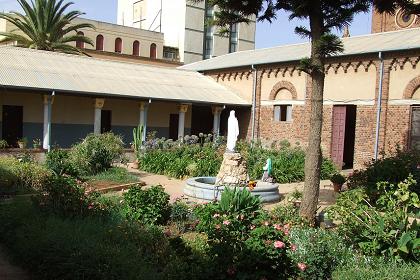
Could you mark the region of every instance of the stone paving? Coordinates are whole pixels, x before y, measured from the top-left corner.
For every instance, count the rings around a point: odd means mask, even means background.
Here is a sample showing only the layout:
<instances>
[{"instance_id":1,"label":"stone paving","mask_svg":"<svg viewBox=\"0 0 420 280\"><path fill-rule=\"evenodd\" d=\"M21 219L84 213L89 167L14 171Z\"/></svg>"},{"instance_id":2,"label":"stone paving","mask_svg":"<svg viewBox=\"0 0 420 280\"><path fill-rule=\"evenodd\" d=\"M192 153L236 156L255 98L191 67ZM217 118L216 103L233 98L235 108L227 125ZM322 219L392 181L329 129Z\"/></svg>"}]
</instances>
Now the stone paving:
<instances>
[{"instance_id":1,"label":"stone paving","mask_svg":"<svg viewBox=\"0 0 420 280\"><path fill-rule=\"evenodd\" d=\"M28 275L21 269L15 266L11 265L1 247L0 248L0 279L3 280L28 280L30 279Z\"/></svg>"}]
</instances>

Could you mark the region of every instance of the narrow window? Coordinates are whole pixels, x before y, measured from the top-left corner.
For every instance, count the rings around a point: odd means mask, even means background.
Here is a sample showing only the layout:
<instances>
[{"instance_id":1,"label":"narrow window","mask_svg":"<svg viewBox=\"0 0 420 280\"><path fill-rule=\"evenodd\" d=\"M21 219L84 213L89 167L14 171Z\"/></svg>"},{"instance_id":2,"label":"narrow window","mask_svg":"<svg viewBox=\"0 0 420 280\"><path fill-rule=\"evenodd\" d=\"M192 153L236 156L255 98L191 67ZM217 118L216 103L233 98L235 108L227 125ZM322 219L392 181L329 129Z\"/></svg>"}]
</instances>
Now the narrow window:
<instances>
[{"instance_id":1,"label":"narrow window","mask_svg":"<svg viewBox=\"0 0 420 280\"><path fill-rule=\"evenodd\" d=\"M157 48L156 44L152 43L154 44L151 44L150 49L150 58L152 59L156 59L157 57Z\"/></svg>"},{"instance_id":2,"label":"narrow window","mask_svg":"<svg viewBox=\"0 0 420 280\"><path fill-rule=\"evenodd\" d=\"M115 43L115 52L118 53L122 53L122 39L120 38L116 38Z\"/></svg>"},{"instance_id":3,"label":"narrow window","mask_svg":"<svg viewBox=\"0 0 420 280\"><path fill-rule=\"evenodd\" d=\"M292 121L292 105L277 105L275 106L274 107L274 121L277 122L288 122Z\"/></svg>"},{"instance_id":4,"label":"narrow window","mask_svg":"<svg viewBox=\"0 0 420 280\"><path fill-rule=\"evenodd\" d=\"M235 52L237 51L238 43L238 24L235 23L230 26L230 33L229 40L230 42L229 47L229 51L230 53Z\"/></svg>"},{"instance_id":5,"label":"narrow window","mask_svg":"<svg viewBox=\"0 0 420 280\"><path fill-rule=\"evenodd\" d=\"M96 38L96 50L99 51L104 51L104 39L103 35L99 34Z\"/></svg>"},{"instance_id":6,"label":"narrow window","mask_svg":"<svg viewBox=\"0 0 420 280\"><path fill-rule=\"evenodd\" d=\"M80 49L83 49L85 46L83 41L79 40L77 40L76 43L76 47ZM78 34L76 35L80 36L84 36L84 33L80 31L76 33Z\"/></svg>"},{"instance_id":7,"label":"narrow window","mask_svg":"<svg viewBox=\"0 0 420 280\"><path fill-rule=\"evenodd\" d=\"M137 40L133 42L133 56L139 56L140 54L140 45L139 40L138 42Z\"/></svg>"}]
</instances>

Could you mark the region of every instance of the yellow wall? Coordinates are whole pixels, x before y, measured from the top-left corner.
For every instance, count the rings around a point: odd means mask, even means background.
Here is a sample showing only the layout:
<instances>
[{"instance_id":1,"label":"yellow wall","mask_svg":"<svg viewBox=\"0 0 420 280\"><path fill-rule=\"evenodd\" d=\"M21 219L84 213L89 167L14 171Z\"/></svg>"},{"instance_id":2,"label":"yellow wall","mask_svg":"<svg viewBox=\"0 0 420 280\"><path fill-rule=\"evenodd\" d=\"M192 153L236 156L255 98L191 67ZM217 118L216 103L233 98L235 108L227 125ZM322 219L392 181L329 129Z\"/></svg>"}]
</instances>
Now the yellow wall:
<instances>
[{"instance_id":1,"label":"yellow wall","mask_svg":"<svg viewBox=\"0 0 420 280\"><path fill-rule=\"evenodd\" d=\"M420 87L418 88L417 89L414 94L412 98L412 99L416 100L420 100Z\"/></svg>"},{"instance_id":2,"label":"yellow wall","mask_svg":"<svg viewBox=\"0 0 420 280\"><path fill-rule=\"evenodd\" d=\"M6 92L2 90L0 92L0 121L2 117L2 106L5 105L24 106L23 115L23 122L32 122L30 123L39 122L43 122L43 98L41 94L28 93L20 92Z\"/></svg>"},{"instance_id":3,"label":"yellow wall","mask_svg":"<svg viewBox=\"0 0 420 280\"><path fill-rule=\"evenodd\" d=\"M361 100L366 101L372 101L375 99L376 81L376 66L371 64L367 73L362 65L359 67L356 73L351 66L345 74L343 67L338 68L337 75L331 66L326 76L324 96L324 100L337 101L357 101Z\"/></svg>"},{"instance_id":4,"label":"yellow wall","mask_svg":"<svg viewBox=\"0 0 420 280\"><path fill-rule=\"evenodd\" d=\"M156 102L152 102L149 106L148 115L148 127L169 127L170 114L179 114L179 108L177 103ZM191 124L192 110L190 105L185 117L185 128L191 128Z\"/></svg>"},{"instance_id":5,"label":"yellow wall","mask_svg":"<svg viewBox=\"0 0 420 280\"><path fill-rule=\"evenodd\" d=\"M403 99L404 90L413 78L414 79L420 75L420 67L417 65L416 69L412 67L411 63L407 62L402 69L399 67L391 69L390 75L390 79L389 98L391 100L399 99Z\"/></svg>"},{"instance_id":6,"label":"yellow wall","mask_svg":"<svg viewBox=\"0 0 420 280\"><path fill-rule=\"evenodd\" d=\"M241 80L238 76L236 79L232 78L231 77L230 82L227 78L223 79L225 80L219 79L219 83L225 86L230 89L236 93L242 98L250 102L252 101L253 80L253 76L251 74L248 79L244 76Z\"/></svg>"}]
</instances>

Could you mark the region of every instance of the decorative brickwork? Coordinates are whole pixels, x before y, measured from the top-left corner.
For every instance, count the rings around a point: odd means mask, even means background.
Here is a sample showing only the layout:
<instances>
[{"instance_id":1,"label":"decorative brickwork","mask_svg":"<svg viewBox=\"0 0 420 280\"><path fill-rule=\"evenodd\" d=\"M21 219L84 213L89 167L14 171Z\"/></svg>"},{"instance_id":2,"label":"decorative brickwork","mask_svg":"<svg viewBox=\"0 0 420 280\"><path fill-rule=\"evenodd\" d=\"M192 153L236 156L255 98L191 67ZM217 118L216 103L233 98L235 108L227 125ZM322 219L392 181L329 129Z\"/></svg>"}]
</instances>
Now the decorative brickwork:
<instances>
[{"instance_id":1,"label":"decorative brickwork","mask_svg":"<svg viewBox=\"0 0 420 280\"><path fill-rule=\"evenodd\" d=\"M397 15L384 14L380 14L374 10L372 21L372 33L386 32L408 28L413 28L420 27L420 17L415 15L414 14L411 19L410 18L407 22L403 22L401 12L397 12Z\"/></svg>"},{"instance_id":2,"label":"decorative brickwork","mask_svg":"<svg viewBox=\"0 0 420 280\"><path fill-rule=\"evenodd\" d=\"M404 91L404 99L412 99L413 96L416 91L420 86L420 76L419 76L410 81L410 82L407 86Z\"/></svg>"},{"instance_id":3,"label":"decorative brickwork","mask_svg":"<svg viewBox=\"0 0 420 280\"><path fill-rule=\"evenodd\" d=\"M291 93L293 101L297 99L297 92L295 86L291 83L287 81L280 81L275 85L271 91L269 96L269 100L275 100L278 93L281 89L286 89Z\"/></svg>"}]
</instances>

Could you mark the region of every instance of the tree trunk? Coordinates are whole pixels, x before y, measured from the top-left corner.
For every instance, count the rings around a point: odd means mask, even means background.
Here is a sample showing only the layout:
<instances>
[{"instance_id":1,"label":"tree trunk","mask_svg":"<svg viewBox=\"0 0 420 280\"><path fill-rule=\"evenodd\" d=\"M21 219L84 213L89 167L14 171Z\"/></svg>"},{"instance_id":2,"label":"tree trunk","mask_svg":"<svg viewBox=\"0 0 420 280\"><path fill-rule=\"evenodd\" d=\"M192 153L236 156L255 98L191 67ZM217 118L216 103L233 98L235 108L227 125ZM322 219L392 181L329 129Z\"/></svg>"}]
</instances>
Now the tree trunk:
<instances>
[{"instance_id":1,"label":"tree trunk","mask_svg":"<svg viewBox=\"0 0 420 280\"><path fill-rule=\"evenodd\" d=\"M305 180L302 203L300 210L300 215L306 219L312 224L314 224L317 209L320 185L320 175L322 159L321 142L323 114L323 97L325 76L324 69L324 58L318 50L316 46L317 41L322 37L323 23L321 15L319 1L314 1L314 14L310 18L310 25L312 37L311 40L311 57L312 65L315 66L314 70L311 72L312 86L311 98L310 129L305 162Z\"/></svg>"}]
</instances>

